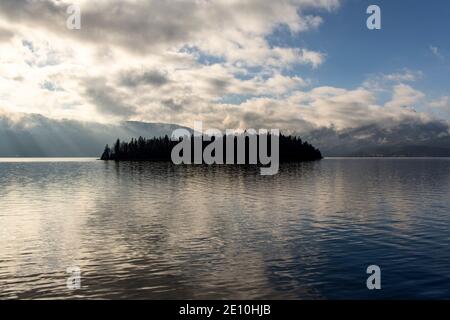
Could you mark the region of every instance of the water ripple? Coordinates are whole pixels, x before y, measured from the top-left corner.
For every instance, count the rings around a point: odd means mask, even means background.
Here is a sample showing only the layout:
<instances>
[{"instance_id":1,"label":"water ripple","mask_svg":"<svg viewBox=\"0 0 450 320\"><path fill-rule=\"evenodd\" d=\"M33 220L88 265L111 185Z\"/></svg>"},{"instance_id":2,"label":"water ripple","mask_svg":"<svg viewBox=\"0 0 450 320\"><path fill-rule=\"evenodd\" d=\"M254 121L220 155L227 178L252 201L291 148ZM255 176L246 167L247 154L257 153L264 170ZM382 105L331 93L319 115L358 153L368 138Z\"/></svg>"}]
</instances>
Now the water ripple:
<instances>
[{"instance_id":1,"label":"water ripple","mask_svg":"<svg viewBox=\"0 0 450 320\"><path fill-rule=\"evenodd\" d=\"M107 163L88 159L65 161L0 161L0 298L120 298L124 299L207 298L267 298L271 299L328 298L450 298L450 159L326 159L319 162L282 165L278 176L261 177L257 168L233 167L175 166L163 163ZM382 267L383 291L376 295L366 289L366 266L376 263ZM81 289L69 290L66 286L69 266L78 266L81 270Z\"/></svg>"}]
</instances>

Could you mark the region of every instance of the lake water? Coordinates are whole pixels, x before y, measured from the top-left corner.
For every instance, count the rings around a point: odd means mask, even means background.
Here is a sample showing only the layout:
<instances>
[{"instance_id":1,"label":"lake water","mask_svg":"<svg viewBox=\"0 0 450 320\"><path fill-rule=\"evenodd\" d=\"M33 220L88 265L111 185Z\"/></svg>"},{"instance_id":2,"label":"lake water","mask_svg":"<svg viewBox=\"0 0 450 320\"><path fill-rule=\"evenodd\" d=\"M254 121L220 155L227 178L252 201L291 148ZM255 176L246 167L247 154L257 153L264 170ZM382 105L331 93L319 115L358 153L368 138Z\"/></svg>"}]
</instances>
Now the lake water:
<instances>
[{"instance_id":1,"label":"lake water","mask_svg":"<svg viewBox=\"0 0 450 320\"><path fill-rule=\"evenodd\" d=\"M333 158L311 163L282 165L277 176L260 176L257 168L176 166L163 163L125 163L103 162L92 159L0 159L0 298L59 298L218 299L226 298L241 299L418 298L450 298L450 159L343 159ZM381 290L369 291L366 286L366 267L377 264L381 269ZM76 266L81 269L81 289L67 289L67 268Z\"/></svg>"}]
</instances>

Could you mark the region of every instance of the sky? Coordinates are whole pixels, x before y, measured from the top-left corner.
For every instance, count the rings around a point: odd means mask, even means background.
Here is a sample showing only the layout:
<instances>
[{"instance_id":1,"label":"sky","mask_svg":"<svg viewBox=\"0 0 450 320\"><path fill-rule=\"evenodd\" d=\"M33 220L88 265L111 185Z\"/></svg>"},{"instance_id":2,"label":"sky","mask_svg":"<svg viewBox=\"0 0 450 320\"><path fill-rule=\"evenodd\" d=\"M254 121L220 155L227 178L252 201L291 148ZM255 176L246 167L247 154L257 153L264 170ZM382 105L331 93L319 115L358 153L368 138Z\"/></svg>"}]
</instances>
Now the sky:
<instances>
[{"instance_id":1,"label":"sky","mask_svg":"<svg viewBox=\"0 0 450 320\"><path fill-rule=\"evenodd\" d=\"M127 120L174 123L192 127L194 121L204 121L206 126L218 128L275 128L299 131L330 127L340 130L376 123L385 126L394 126L404 122L450 121L450 2L446 0L399 0L395 1L333 0L176 0L167 1L109 0L90 1L86 0L0 0L0 115L19 122L22 114L37 113L53 119L69 119L110 123ZM369 30L366 25L368 5L377 4L381 10L381 30ZM80 8L81 26L80 30L67 28L67 8L74 4Z\"/></svg>"}]
</instances>

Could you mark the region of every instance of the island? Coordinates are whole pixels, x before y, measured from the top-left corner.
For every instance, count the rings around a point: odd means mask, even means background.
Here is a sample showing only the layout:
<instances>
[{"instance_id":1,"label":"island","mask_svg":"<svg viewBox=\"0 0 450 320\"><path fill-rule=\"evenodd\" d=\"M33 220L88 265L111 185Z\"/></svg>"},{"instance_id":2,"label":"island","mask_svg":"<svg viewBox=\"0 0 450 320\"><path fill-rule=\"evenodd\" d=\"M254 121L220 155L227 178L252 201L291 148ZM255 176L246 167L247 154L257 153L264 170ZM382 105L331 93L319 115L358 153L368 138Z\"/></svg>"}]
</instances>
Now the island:
<instances>
[{"instance_id":1,"label":"island","mask_svg":"<svg viewBox=\"0 0 450 320\"><path fill-rule=\"evenodd\" d=\"M174 141L167 136L162 137L144 138L145 137L133 138L128 142L117 140L111 149L107 144L100 160L110 161L172 161L172 149L177 146L183 138ZM226 159L230 159L230 152L234 163L241 164L259 164L261 159L257 159L257 163L252 155L252 150L261 155L261 136L257 134L255 135L224 135L220 138L211 137L210 142L204 139L200 142L201 152L207 152L209 145L216 143L223 151L220 155L224 158L219 163L229 163ZM287 136L280 134L278 138L279 152L279 162L298 162L319 160L323 158L321 152L316 148L307 142L296 136ZM197 163L194 158L195 148L195 136L186 137L192 152L190 152L192 163ZM273 140L270 134L265 137L267 139L267 156L271 156ZM238 157L241 141L244 144L245 156ZM256 149L252 149L252 142L256 142ZM209 147L213 157L217 155L215 150L211 151Z\"/></svg>"}]
</instances>

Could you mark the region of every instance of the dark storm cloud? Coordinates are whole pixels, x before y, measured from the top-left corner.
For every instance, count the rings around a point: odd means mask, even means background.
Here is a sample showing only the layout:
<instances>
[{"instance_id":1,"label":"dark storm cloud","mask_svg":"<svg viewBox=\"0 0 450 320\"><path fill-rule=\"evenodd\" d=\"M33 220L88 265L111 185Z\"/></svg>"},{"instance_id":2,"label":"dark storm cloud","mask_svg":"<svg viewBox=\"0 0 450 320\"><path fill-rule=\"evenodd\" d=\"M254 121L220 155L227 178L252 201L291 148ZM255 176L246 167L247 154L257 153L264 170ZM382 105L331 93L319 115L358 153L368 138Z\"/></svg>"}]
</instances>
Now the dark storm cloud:
<instances>
[{"instance_id":1,"label":"dark storm cloud","mask_svg":"<svg viewBox=\"0 0 450 320\"><path fill-rule=\"evenodd\" d=\"M15 22L25 22L34 25L38 24L49 27L65 27L67 5L63 5L60 3L56 3L49 1L41 0L43 1L17 0L2 0L0 3L0 14L6 19Z\"/></svg>"},{"instance_id":2,"label":"dark storm cloud","mask_svg":"<svg viewBox=\"0 0 450 320\"><path fill-rule=\"evenodd\" d=\"M193 42L207 42L214 37L221 41L230 36L226 31L231 30L239 36L245 37L239 42L240 46L247 44L246 37L252 34L252 38L264 35L271 30L271 26L287 23L300 30L310 28L310 19L298 17L299 8L314 7L328 9L338 6L338 0L327 0L317 1L307 0L285 1L259 0L237 2L215 1L188 1L184 0L156 1L132 1L116 0L83 2L81 6L81 30L70 30L66 29L67 9L72 3L68 1L30 0L0 0L0 15L11 22L32 27L42 27L51 32L101 45L111 45L123 47L130 51L142 54ZM230 44L238 40L234 36Z\"/></svg>"},{"instance_id":3,"label":"dark storm cloud","mask_svg":"<svg viewBox=\"0 0 450 320\"><path fill-rule=\"evenodd\" d=\"M100 4L83 10L81 34L83 38L94 41L100 41L117 44L133 51L144 53L150 48L158 47L160 44L165 47L190 38L192 32L200 29L202 25L200 20L195 17L194 4L186 1L162 1L125 3L120 1L108 1L110 2Z\"/></svg>"},{"instance_id":4,"label":"dark storm cloud","mask_svg":"<svg viewBox=\"0 0 450 320\"><path fill-rule=\"evenodd\" d=\"M260 121L264 118L264 115L258 114L260 113L252 112L245 112L242 117L245 122L248 123L254 123Z\"/></svg>"},{"instance_id":5,"label":"dark storm cloud","mask_svg":"<svg viewBox=\"0 0 450 320\"><path fill-rule=\"evenodd\" d=\"M172 111L177 111L177 112L182 110L183 109L183 105L182 104L175 101L175 100L171 98L162 101L163 105L168 108Z\"/></svg>"},{"instance_id":6,"label":"dark storm cloud","mask_svg":"<svg viewBox=\"0 0 450 320\"><path fill-rule=\"evenodd\" d=\"M81 30L70 30L66 28L67 10L69 3L55 2L43 0L39 1L15 0L0 0L0 15L12 22L25 24L36 27L42 27L56 33L62 33L67 36L76 37L97 43L115 44L125 47L130 50L143 53L149 48L162 44L166 46L190 38L192 33L202 28L202 19L195 14L195 3L184 1L166 1L138 2L128 3L116 0L94 3L81 7L82 13L82 25Z\"/></svg>"},{"instance_id":7,"label":"dark storm cloud","mask_svg":"<svg viewBox=\"0 0 450 320\"><path fill-rule=\"evenodd\" d=\"M211 79L211 83L214 89L215 89L219 92L225 92L228 87L230 83L229 83L228 79Z\"/></svg>"},{"instance_id":8,"label":"dark storm cloud","mask_svg":"<svg viewBox=\"0 0 450 320\"><path fill-rule=\"evenodd\" d=\"M107 85L105 79L90 79L85 81L86 93L87 98L94 104L98 112L108 115L123 117L128 117L136 114L136 110L135 107L129 105L122 100L126 99L112 87Z\"/></svg>"},{"instance_id":9,"label":"dark storm cloud","mask_svg":"<svg viewBox=\"0 0 450 320\"><path fill-rule=\"evenodd\" d=\"M129 87L136 87L142 85L150 85L155 87L159 87L164 85L168 83L169 81L167 74L156 70L150 70L146 71L129 71L122 74L120 81L122 85Z\"/></svg>"}]
</instances>

